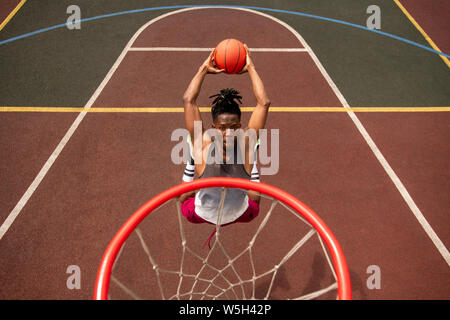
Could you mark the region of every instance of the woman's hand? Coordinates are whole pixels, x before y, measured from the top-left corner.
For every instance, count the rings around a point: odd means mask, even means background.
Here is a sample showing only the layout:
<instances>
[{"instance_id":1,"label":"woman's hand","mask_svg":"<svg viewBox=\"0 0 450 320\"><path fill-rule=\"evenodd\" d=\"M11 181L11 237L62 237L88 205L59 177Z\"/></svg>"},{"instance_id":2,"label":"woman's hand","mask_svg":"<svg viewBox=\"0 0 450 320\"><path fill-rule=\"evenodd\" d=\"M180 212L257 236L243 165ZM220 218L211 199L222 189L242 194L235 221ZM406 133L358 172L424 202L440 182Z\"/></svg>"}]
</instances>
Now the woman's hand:
<instances>
[{"instance_id":1,"label":"woman's hand","mask_svg":"<svg viewBox=\"0 0 450 320\"><path fill-rule=\"evenodd\" d=\"M238 74L242 74L248 72L249 68L254 68L254 66L253 62L251 58L251 54L249 49L247 45L245 43L244 46L246 50L246 64Z\"/></svg>"},{"instance_id":2,"label":"woman's hand","mask_svg":"<svg viewBox=\"0 0 450 320\"><path fill-rule=\"evenodd\" d=\"M225 71L225 69L217 69L214 64L214 54L215 50L213 50L209 55L200 68L210 74L216 74L221 73Z\"/></svg>"}]
</instances>

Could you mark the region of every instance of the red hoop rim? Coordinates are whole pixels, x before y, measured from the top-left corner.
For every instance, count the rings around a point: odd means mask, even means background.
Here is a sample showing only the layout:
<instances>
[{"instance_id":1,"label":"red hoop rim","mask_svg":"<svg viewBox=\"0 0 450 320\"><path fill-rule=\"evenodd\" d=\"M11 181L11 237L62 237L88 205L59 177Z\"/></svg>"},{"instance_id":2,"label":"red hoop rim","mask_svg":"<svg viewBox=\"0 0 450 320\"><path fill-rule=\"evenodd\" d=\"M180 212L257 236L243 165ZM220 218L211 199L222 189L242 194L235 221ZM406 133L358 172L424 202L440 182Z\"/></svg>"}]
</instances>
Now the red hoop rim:
<instances>
[{"instance_id":1,"label":"red hoop rim","mask_svg":"<svg viewBox=\"0 0 450 320\"><path fill-rule=\"evenodd\" d=\"M352 298L351 293L351 283L347 263L341 247L339 243L328 226L324 222L314 211L302 202L287 192L276 187L260 182L253 182L248 180L237 178L209 178L197 179L188 183L183 183L168 189L159 194L147 202L136 211L122 226L111 241L105 251L98 269L94 292L94 300L104 300L108 299L108 294L111 272L114 262L121 247L131 233L147 215L164 203L171 199L178 197L184 193L204 188L220 187L239 188L259 192L281 201L293 209L310 223L319 234L330 252L337 279L339 300L349 300Z\"/></svg>"}]
</instances>

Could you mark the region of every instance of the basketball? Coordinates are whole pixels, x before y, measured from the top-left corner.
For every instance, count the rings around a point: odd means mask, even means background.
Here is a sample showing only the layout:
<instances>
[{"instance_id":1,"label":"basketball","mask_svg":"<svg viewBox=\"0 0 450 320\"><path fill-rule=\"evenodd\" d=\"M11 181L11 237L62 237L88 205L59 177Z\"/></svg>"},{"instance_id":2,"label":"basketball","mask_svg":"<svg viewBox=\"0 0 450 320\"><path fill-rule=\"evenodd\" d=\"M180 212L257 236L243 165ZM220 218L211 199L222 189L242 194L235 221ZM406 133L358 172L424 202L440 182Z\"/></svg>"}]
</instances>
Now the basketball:
<instances>
[{"instance_id":1,"label":"basketball","mask_svg":"<svg viewBox=\"0 0 450 320\"><path fill-rule=\"evenodd\" d=\"M238 40L234 39L225 39L219 43L216 47L214 51L214 62L219 69L224 69L226 73L230 74L234 74L240 72L246 63L246 50L242 42Z\"/></svg>"}]
</instances>

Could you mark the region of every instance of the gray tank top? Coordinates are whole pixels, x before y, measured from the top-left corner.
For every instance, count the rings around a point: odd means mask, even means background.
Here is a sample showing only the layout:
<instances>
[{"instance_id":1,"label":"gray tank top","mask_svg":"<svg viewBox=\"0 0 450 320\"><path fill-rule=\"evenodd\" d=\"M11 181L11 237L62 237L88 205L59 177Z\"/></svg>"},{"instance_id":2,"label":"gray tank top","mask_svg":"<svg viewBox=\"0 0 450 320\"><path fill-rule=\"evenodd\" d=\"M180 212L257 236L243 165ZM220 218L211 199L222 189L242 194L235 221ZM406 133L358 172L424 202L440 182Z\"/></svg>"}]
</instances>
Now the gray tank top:
<instances>
[{"instance_id":1,"label":"gray tank top","mask_svg":"<svg viewBox=\"0 0 450 320\"><path fill-rule=\"evenodd\" d=\"M196 193L195 200L195 210L198 215L209 222L216 224L218 223L218 210L220 201L222 194L222 188L209 188L203 189ZM226 224L234 221L242 215L248 209L248 200L247 191L239 189L227 188L222 214L220 220L220 224ZM233 163L216 163L208 164L210 161L206 164L203 174L198 178L217 177L230 177L241 178L250 180L251 176L247 173L243 164L237 163L237 159L241 156L240 148L235 144L234 154L236 155ZM208 158L214 158L214 142L209 146Z\"/></svg>"}]
</instances>

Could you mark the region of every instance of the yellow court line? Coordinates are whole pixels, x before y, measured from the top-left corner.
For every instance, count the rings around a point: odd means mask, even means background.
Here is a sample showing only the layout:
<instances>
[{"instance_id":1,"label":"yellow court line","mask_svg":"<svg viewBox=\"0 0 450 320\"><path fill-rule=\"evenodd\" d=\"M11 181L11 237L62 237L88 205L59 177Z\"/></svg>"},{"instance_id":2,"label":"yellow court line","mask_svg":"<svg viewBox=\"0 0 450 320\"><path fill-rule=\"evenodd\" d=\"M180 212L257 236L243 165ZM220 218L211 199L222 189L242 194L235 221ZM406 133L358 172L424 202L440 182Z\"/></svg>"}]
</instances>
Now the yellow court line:
<instances>
[{"instance_id":1,"label":"yellow court line","mask_svg":"<svg viewBox=\"0 0 450 320\"><path fill-rule=\"evenodd\" d=\"M450 107L354 107L349 109L353 110L351 111L358 112L450 112Z\"/></svg>"},{"instance_id":2,"label":"yellow court line","mask_svg":"<svg viewBox=\"0 0 450 320\"><path fill-rule=\"evenodd\" d=\"M90 113L180 113L184 112L184 108L180 107L172 107L128 108L124 107L98 108L92 108L86 109L82 107L22 107L7 106L3 107L0 107L0 112L40 112L73 113L79 113L84 111ZM350 108L338 107L272 107L268 110L271 112L345 112L351 111L356 112L450 112L450 106L444 106L442 107L354 107ZM241 107L241 112L252 112L255 107ZM210 112L211 108L209 107L200 107L200 112Z\"/></svg>"},{"instance_id":3,"label":"yellow court line","mask_svg":"<svg viewBox=\"0 0 450 320\"><path fill-rule=\"evenodd\" d=\"M432 48L437 51L442 52L427 34L412 16L400 2L399 0L394 0L394 1L411 22L419 31L425 38ZM450 62L448 58L442 55L440 55L441 58L448 67L450 68Z\"/></svg>"},{"instance_id":4,"label":"yellow court line","mask_svg":"<svg viewBox=\"0 0 450 320\"><path fill-rule=\"evenodd\" d=\"M18 11L25 3L28 0L22 0L15 8L6 18L0 25L0 31L5 27L7 23L11 20Z\"/></svg>"},{"instance_id":5,"label":"yellow court line","mask_svg":"<svg viewBox=\"0 0 450 320\"><path fill-rule=\"evenodd\" d=\"M0 112L74 112L78 113L83 111L84 107L77 107L73 108L69 107L21 107L9 106L7 107L0 107Z\"/></svg>"}]
</instances>

